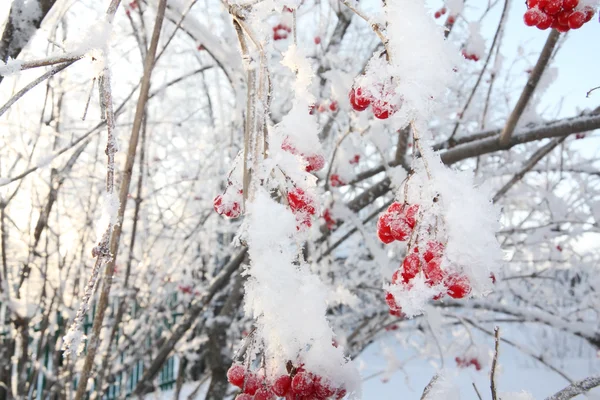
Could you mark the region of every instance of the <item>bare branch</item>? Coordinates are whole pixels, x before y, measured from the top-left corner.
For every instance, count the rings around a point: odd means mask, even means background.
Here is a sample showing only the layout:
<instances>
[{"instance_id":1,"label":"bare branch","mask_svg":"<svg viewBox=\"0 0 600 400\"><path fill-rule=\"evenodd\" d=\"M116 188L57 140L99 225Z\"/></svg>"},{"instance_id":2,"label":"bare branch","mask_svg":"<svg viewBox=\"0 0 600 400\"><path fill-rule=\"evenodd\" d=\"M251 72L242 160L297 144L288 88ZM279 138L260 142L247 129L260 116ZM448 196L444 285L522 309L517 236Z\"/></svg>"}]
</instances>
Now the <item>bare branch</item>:
<instances>
[{"instance_id":1,"label":"bare branch","mask_svg":"<svg viewBox=\"0 0 600 400\"><path fill-rule=\"evenodd\" d=\"M579 381L577 381L551 396L546 398L545 400L567 400L577 396L590 390L596 387L600 386L600 375L589 377Z\"/></svg>"}]
</instances>

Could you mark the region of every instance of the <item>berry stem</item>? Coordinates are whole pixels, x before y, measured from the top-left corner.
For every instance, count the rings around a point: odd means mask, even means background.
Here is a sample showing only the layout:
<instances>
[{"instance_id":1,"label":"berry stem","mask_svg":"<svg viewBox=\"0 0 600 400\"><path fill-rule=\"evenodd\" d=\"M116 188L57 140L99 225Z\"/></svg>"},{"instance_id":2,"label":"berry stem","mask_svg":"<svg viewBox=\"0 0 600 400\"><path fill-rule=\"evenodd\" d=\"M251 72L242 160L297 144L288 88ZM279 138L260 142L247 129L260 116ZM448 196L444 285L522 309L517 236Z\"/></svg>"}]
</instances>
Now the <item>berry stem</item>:
<instances>
[{"instance_id":1,"label":"berry stem","mask_svg":"<svg viewBox=\"0 0 600 400\"><path fill-rule=\"evenodd\" d=\"M559 32L553 28L548 37L536 64L522 93L508 119L499 139L499 144L503 147L508 145L519 120L525 109L538 84L546 67L550 60L554 49L560 36Z\"/></svg>"}]
</instances>

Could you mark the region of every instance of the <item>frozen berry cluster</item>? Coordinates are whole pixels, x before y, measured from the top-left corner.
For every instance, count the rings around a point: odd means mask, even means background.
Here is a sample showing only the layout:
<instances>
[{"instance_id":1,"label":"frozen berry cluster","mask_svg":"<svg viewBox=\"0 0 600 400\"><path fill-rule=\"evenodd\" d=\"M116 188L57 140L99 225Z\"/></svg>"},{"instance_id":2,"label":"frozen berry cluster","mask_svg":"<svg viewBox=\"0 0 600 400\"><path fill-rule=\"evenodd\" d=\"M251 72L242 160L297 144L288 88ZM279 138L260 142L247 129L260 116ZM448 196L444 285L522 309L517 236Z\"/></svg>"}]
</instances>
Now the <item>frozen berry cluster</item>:
<instances>
[{"instance_id":1,"label":"frozen berry cluster","mask_svg":"<svg viewBox=\"0 0 600 400\"><path fill-rule=\"evenodd\" d=\"M281 148L286 151L294 155L298 155L302 157L307 163L306 170L308 172L315 172L321 170L325 164L325 160L323 156L317 153L310 154L306 154L299 152L293 144L289 137L284 139Z\"/></svg>"},{"instance_id":2,"label":"frozen berry cluster","mask_svg":"<svg viewBox=\"0 0 600 400\"><path fill-rule=\"evenodd\" d=\"M466 357L456 357L455 359L456 363L459 368L467 368L470 366L474 366L477 371L480 371L482 368L481 362L476 358L472 357L468 357L464 356Z\"/></svg>"},{"instance_id":3,"label":"frozen berry cluster","mask_svg":"<svg viewBox=\"0 0 600 400\"><path fill-rule=\"evenodd\" d=\"M312 225L312 216L314 216L316 212L315 200L298 187L288 192L287 199L291 210L294 214L298 223L297 230L301 230L305 228L310 228Z\"/></svg>"},{"instance_id":4,"label":"frozen berry cluster","mask_svg":"<svg viewBox=\"0 0 600 400\"><path fill-rule=\"evenodd\" d=\"M297 368L293 366L291 362L287 362L287 368L288 374L279 376L272 381L249 370L240 364L235 364L231 366L227 373L227 378L231 384L241 389L243 393L237 395L236 400L275 400L278 396L287 400L315 400L342 399L346 394L346 390L342 387L337 387L331 384L327 378L318 375L305 370L301 363Z\"/></svg>"},{"instance_id":5,"label":"frozen berry cluster","mask_svg":"<svg viewBox=\"0 0 600 400\"><path fill-rule=\"evenodd\" d=\"M366 89L359 87L357 88L352 88L349 94L350 103L353 109L360 112L366 110L370 105L374 116L379 119L387 119L397 111L400 107L399 105L392 104L384 99L392 96L395 94L381 88L379 95L380 95L378 100Z\"/></svg>"},{"instance_id":6,"label":"frozen berry cluster","mask_svg":"<svg viewBox=\"0 0 600 400\"><path fill-rule=\"evenodd\" d=\"M228 185L224 193L215 197L213 204L214 210L220 215L230 218L237 218L241 215L242 211L243 190L238 188L234 188L232 182L228 182Z\"/></svg>"},{"instance_id":7,"label":"frozen berry cluster","mask_svg":"<svg viewBox=\"0 0 600 400\"><path fill-rule=\"evenodd\" d=\"M423 273L427 285L431 287L443 284L445 292L435 296L433 300L438 300L445 294L456 299L467 297L471 291L469 279L464 275L457 273L448 273L441 268L444 247L443 243L435 241L428 241L422 252L416 245L410 247L407 255L399 269L392 276L392 285L404 285L411 288L411 282L419 273ZM415 204L411 205L395 202L380 216L377 225L377 233L379 238L383 243L388 244L394 241L406 241L410 239L417 224L419 205ZM390 309L390 314L399 317L403 315L402 310L392 293L388 292L386 296L386 302Z\"/></svg>"},{"instance_id":8,"label":"frozen berry cluster","mask_svg":"<svg viewBox=\"0 0 600 400\"><path fill-rule=\"evenodd\" d=\"M581 0L527 0L527 10L524 15L524 21L527 26L535 26L539 29L544 30L549 28L553 28L561 32L566 32L572 29L578 29L591 20L595 13L594 8L588 5L581 4Z\"/></svg>"}]
</instances>

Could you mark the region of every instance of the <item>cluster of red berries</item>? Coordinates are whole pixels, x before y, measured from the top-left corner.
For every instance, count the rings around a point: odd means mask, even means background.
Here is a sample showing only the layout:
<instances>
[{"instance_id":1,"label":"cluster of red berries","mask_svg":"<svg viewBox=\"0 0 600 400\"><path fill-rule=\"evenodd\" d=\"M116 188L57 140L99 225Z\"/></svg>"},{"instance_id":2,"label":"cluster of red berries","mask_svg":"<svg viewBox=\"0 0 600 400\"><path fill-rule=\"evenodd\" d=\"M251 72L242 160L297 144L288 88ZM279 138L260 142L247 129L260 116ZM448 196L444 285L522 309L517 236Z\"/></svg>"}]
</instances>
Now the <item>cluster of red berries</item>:
<instances>
[{"instance_id":1,"label":"cluster of red berries","mask_svg":"<svg viewBox=\"0 0 600 400\"><path fill-rule=\"evenodd\" d=\"M334 218L333 218L329 209L325 209L322 216L324 218L326 225L329 230L333 230L333 229L337 224L337 223Z\"/></svg>"},{"instance_id":2,"label":"cluster of red berries","mask_svg":"<svg viewBox=\"0 0 600 400\"><path fill-rule=\"evenodd\" d=\"M129 16L130 16L130 11L133 10L137 9L138 5L138 4L137 0L132 0L125 8L126 15Z\"/></svg>"},{"instance_id":3,"label":"cluster of red berries","mask_svg":"<svg viewBox=\"0 0 600 400\"><path fill-rule=\"evenodd\" d=\"M340 187L346 185L346 182L337 174L331 174L330 179L330 186L335 187Z\"/></svg>"},{"instance_id":4,"label":"cluster of red berries","mask_svg":"<svg viewBox=\"0 0 600 400\"><path fill-rule=\"evenodd\" d=\"M243 191L242 189L233 189L229 194L227 193L230 188L232 188L232 184L230 181L227 188L223 194L216 196L213 202L213 206L215 211L220 215L225 216L229 218L238 218L241 214L242 210L241 207Z\"/></svg>"},{"instance_id":5,"label":"cluster of red berries","mask_svg":"<svg viewBox=\"0 0 600 400\"><path fill-rule=\"evenodd\" d=\"M352 164L358 164L360 160L360 156L359 154L355 154L350 160L349 163Z\"/></svg>"},{"instance_id":6,"label":"cluster of red berries","mask_svg":"<svg viewBox=\"0 0 600 400\"><path fill-rule=\"evenodd\" d=\"M444 246L441 242L430 241L426 243L425 251L421 254L417 246L413 247L398 270L393 274L391 284L396 285L406 284L410 289L410 281L422 271L425 277L427 286L435 286L441 283L445 286L447 295L453 298L463 298L470 293L471 287L467 277L457 273L448 274L441 268L441 264ZM377 225L377 233L379 238L383 243L388 244L394 241L407 241L412 234L417 222L416 218L419 208L417 204L411 205L394 202L379 218ZM401 308L397 303L392 293L387 292L386 301L390 309L390 314L399 317L403 316ZM442 294L435 296L434 300L441 298Z\"/></svg>"},{"instance_id":7,"label":"cluster of red berries","mask_svg":"<svg viewBox=\"0 0 600 400\"><path fill-rule=\"evenodd\" d=\"M443 15L445 15L447 11L446 7L442 7L442 8L435 12L434 15L435 18L438 19Z\"/></svg>"},{"instance_id":8,"label":"cluster of red berries","mask_svg":"<svg viewBox=\"0 0 600 400\"><path fill-rule=\"evenodd\" d=\"M336 100L332 101L328 104L324 102L319 104L319 103L312 104L309 108L309 115L313 115L318 111L319 113L323 113L327 111L328 109L332 112L336 112L338 108L338 104Z\"/></svg>"},{"instance_id":9,"label":"cluster of red berries","mask_svg":"<svg viewBox=\"0 0 600 400\"><path fill-rule=\"evenodd\" d=\"M472 54L466 51L466 49L463 49L462 52L463 57L468 60L471 60L476 62L479 61L479 56L475 55L477 54Z\"/></svg>"},{"instance_id":10,"label":"cluster of red berries","mask_svg":"<svg viewBox=\"0 0 600 400\"><path fill-rule=\"evenodd\" d=\"M269 382L266 378L258 375L247 370L240 364L235 364L228 370L227 375L228 380L231 384L240 388L244 392L236 397L236 400L273 400L277 397L283 397L287 400L315 400L342 399L346 394L346 390L342 387L333 387L325 378L307 371L303 368L302 364L296 369L289 361L287 365L288 374L279 376L273 382Z\"/></svg>"},{"instance_id":11,"label":"cluster of red berries","mask_svg":"<svg viewBox=\"0 0 600 400\"><path fill-rule=\"evenodd\" d=\"M472 365L478 371L482 369L482 366L480 362L477 358L457 357L456 356L455 360L459 368L467 368Z\"/></svg>"},{"instance_id":12,"label":"cluster of red berries","mask_svg":"<svg viewBox=\"0 0 600 400\"><path fill-rule=\"evenodd\" d=\"M386 119L397 111L399 107L395 105L390 105L386 100L377 100L364 89L359 87L360 88L352 88L349 94L350 103L353 109L360 112L366 110L371 104L372 111L374 116L379 119Z\"/></svg>"},{"instance_id":13,"label":"cluster of red berries","mask_svg":"<svg viewBox=\"0 0 600 400\"><path fill-rule=\"evenodd\" d=\"M307 155L303 153L299 153L295 146L291 142L290 138L285 138L281 146L282 149L294 155L299 155L304 158L307 163L306 170L308 172L318 171L322 169L325 164L325 160L323 156L319 154L311 154Z\"/></svg>"},{"instance_id":14,"label":"cluster of red berries","mask_svg":"<svg viewBox=\"0 0 600 400\"><path fill-rule=\"evenodd\" d=\"M572 29L578 29L593 18L595 11L591 6L580 6L580 0L527 0L527 5L528 9L524 15L524 21L527 26L535 26L539 29L544 30L552 27L560 32L566 32Z\"/></svg>"},{"instance_id":15,"label":"cluster of red berries","mask_svg":"<svg viewBox=\"0 0 600 400\"><path fill-rule=\"evenodd\" d=\"M290 27L284 24L280 23L272 28L273 32L273 40L277 41L278 40L288 39L288 34L292 31Z\"/></svg>"},{"instance_id":16,"label":"cluster of red berries","mask_svg":"<svg viewBox=\"0 0 600 400\"><path fill-rule=\"evenodd\" d=\"M304 227L309 228L312 226L312 222L311 218L316 212L314 200L309 196L300 188L295 188L288 192L287 199L291 210L294 214L298 223L297 230L303 229Z\"/></svg>"}]
</instances>

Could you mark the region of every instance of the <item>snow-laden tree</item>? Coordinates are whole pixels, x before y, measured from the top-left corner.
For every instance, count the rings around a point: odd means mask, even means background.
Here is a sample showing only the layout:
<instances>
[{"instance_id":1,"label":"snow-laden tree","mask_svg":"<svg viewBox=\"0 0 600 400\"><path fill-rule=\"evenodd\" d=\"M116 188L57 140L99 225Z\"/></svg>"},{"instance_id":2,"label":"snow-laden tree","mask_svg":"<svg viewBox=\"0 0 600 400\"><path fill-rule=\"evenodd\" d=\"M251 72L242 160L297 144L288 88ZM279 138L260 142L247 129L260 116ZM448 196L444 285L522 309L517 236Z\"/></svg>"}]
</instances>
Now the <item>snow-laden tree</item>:
<instances>
[{"instance_id":1,"label":"snow-laden tree","mask_svg":"<svg viewBox=\"0 0 600 400\"><path fill-rule=\"evenodd\" d=\"M362 379L355 360L372 344L390 337L422 358L491 373L492 399L503 389L494 380L500 346L514 347L560 377L568 387L550 398L567 399L600 385L600 377L579 377L558 367L555 360L576 355L593 363L600 348L599 306L600 174L597 160L600 113L589 105L596 95L593 81L576 99L578 112L563 113L558 100L545 96L552 84L561 83L561 53L590 30L598 5L596 0L469 1L266 0L252 1L174 0L92 1L13 0L7 4L0 49L0 398L116 398L174 387L177 398L184 383L194 382L197 398L292 399L360 398ZM454 398L453 383L441 370L424 390L422 398ZM539 31L542 43L523 43L516 54L507 33L516 27ZM390 354L384 378L403 365ZM531 398L527 394L506 394L503 399ZM581 70L597 68L581 61ZM503 330L523 333L515 339Z\"/></svg>"}]
</instances>

